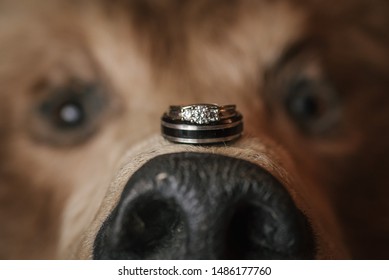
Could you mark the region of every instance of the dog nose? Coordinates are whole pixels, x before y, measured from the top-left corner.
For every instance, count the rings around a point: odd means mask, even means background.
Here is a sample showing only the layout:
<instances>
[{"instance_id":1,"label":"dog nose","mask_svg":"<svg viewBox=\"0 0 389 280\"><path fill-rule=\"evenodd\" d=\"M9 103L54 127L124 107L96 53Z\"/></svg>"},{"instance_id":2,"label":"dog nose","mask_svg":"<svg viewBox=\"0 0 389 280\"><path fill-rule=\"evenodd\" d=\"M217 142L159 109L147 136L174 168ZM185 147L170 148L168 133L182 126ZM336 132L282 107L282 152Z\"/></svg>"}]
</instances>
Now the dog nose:
<instances>
[{"instance_id":1,"label":"dog nose","mask_svg":"<svg viewBox=\"0 0 389 280\"><path fill-rule=\"evenodd\" d=\"M306 218L297 208L286 190L275 178L262 168L250 162L222 155L199 153L178 153L158 156L143 165L129 180L116 207L102 225L95 239L93 253L94 259L309 259L315 256L315 248L312 232Z\"/></svg>"}]
</instances>

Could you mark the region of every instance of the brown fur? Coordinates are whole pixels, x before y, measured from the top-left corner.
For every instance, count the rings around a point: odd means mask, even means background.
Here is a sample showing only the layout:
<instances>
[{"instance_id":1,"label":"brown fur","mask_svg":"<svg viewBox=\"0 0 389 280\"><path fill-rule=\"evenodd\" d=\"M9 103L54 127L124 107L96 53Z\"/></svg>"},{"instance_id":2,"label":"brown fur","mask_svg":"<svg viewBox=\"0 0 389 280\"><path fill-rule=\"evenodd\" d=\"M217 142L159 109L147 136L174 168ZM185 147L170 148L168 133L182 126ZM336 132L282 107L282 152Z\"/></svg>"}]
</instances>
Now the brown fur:
<instances>
[{"instance_id":1,"label":"brown fur","mask_svg":"<svg viewBox=\"0 0 389 280\"><path fill-rule=\"evenodd\" d=\"M263 166L283 182L300 208L308 215L317 236L318 258L387 258L389 250L389 208L386 200L388 196L389 140L388 96L389 84L389 6L385 0L332 1L310 0L283 1L223 0L181 1L177 0L55 1L2 1L0 5L0 220L0 258L69 258L90 257L93 238L102 221L114 206L126 180L144 162L157 154L191 150L226 154L242 158ZM159 117L169 104L187 104L197 102L237 104L245 119L245 138L228 147L194 147L167 143L158 137L144 140L159 132ZM328 79L334 84L341 100L341 116L336 126L325 132L307 133L301 132L283 110L281 98L275 93L283 84L278 78L280 69L286 78L299 70L299 64L308 75ZM54 130L33 110L53 95L53 90L74 80L97 81L104 88L105 107L88 128L71 134ZM291 67L278 66L291 61ZM290 54L293 45L298 52Z\"/></svg>"}]
</instances>

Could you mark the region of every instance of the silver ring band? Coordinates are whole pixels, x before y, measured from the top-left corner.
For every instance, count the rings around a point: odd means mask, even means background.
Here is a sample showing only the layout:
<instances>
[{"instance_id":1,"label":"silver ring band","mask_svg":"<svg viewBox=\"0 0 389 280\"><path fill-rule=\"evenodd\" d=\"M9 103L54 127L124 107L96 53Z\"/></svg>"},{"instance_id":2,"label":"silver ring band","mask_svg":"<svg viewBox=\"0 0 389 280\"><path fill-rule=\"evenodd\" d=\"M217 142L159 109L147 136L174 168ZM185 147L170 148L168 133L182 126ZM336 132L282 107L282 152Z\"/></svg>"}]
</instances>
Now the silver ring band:
<instances>
[{"instance_id":1,"label":"silver ring band","mask_svg":"<svg viewBox=\"0 0 389 280\"><path fill-rule=\"evenodd\" d=\"M178 143L193 144L210 144L226 142L238 139L242 135L243 129L243 117L236 109L235 105L220 106L213 104L192 104L194 105L182 106L170 106L168 111L164 113L161 119L161 130L162 134L167 140Z\"/></svg>"},{"instance_id":2,"label":"silver ring band","mask_svg":"<svg viewBox=\"0 0 389 280\"><path fill-rule=\"evenodd\" d=\"M192 139L167 136L163 136L166 137L164 138L172 142L186 144L213 144L217 143L228 142L238 139L241 135L233 135L231 136L230 136L222 138L217 138L197 139Z\"/></svg>"}]
</instances>

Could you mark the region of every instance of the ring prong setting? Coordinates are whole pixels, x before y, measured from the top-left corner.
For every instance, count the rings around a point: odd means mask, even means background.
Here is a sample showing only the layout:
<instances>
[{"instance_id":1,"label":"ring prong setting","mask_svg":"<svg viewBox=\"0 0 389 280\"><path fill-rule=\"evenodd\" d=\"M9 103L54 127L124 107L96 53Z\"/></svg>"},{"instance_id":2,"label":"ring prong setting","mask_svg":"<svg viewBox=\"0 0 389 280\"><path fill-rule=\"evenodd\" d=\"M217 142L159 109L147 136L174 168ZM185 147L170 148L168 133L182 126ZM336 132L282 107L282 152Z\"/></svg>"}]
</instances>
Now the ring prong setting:
<instances>
[{"instance_id":1,"label":"ring prong setting","mask_svg":"<svg viewBox=\"0 0 389 280\"><path fill-rule=\"evenodd\" d=\"M204 105L195 105L193 106L188 106L181 109L180 116L182 121L186 121L197 124L208 124L212 122L216 122L219 121L219 110L216 106L212 107Z\"/></svg>"}]
</instances>

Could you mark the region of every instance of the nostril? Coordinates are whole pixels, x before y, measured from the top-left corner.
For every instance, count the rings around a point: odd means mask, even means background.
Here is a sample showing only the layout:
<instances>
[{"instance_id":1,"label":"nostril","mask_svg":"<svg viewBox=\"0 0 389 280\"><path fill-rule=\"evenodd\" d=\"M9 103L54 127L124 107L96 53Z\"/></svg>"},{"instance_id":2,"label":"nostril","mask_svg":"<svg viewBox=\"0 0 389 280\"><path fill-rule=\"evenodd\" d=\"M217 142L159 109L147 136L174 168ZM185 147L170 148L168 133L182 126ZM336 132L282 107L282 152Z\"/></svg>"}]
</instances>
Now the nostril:
<instances>
[{"instance_id":1,"label":"nostril","mask_svg":"<svg viewBox=\"0 0 389 280\"><path fill-rule=\"evenodd\" d=\"M255 240L259 238L255 233L261 233L255 229L258 223L262 223L264 219L260 213L258 214L256 210L253 206L241 203L242 204L238 205L227 227L226 234L226 242L224 255L226 259L242 259L251 258L255 259L250 253L252 250L252 244L256 244Z\"/></svg>"},{"instance_id":2,"label":"nostril","mask_svg":"<svg viewBox=\"0 0 389 280\"><path fill-rule=\"evenodd\" d=\"M118 221L122 230L118 242L123 248L126 253L131 252L143 259L147 258L165 247L171 248L173 244L181 243L179 241L183 239L183 220L178 206L173 199L165 199L152 194L147 194L138 198L123 216L123 222Z\"/></svg>"},{"instance_id":3,"label":"nostril","mask_svg":"<svg viewBox=\"0 0 389 280\"><path fill-rule=\"evenodd\" d=\"M307 234L302 238L295 239L295 234L300 234L311 233L308 225L302 215L291 217L291 224L286 223L285 217L280 217L279 214L267 205L244 201L237 205L227 226L225 240L225 244L224 259L278 259L301 258L313 258L312 249L313 245L313 241L310 234ZM280 213L288 215L292 213Z\"/></svg>"},{"instance_id":4,"label":"nostril","mask_svg":"<svg viewBox=\"0 0 389 280\"><path fill-rule=\"evenodd\" d=\"M171 251L174 247L181 248L185 239L185 235L183 217L180 208L173 198L167 199L155 193L145 193L138 197L122 209L118 209L117 213L114 213L115 218L113 224L105 234L109 234L109 236L98 236L101 242L109 242L99 248L110 248L105 252L100 252L99 256L103 259L151 259L165 257L164 249L169 248Z\"/></svg>"}]
</instances>

